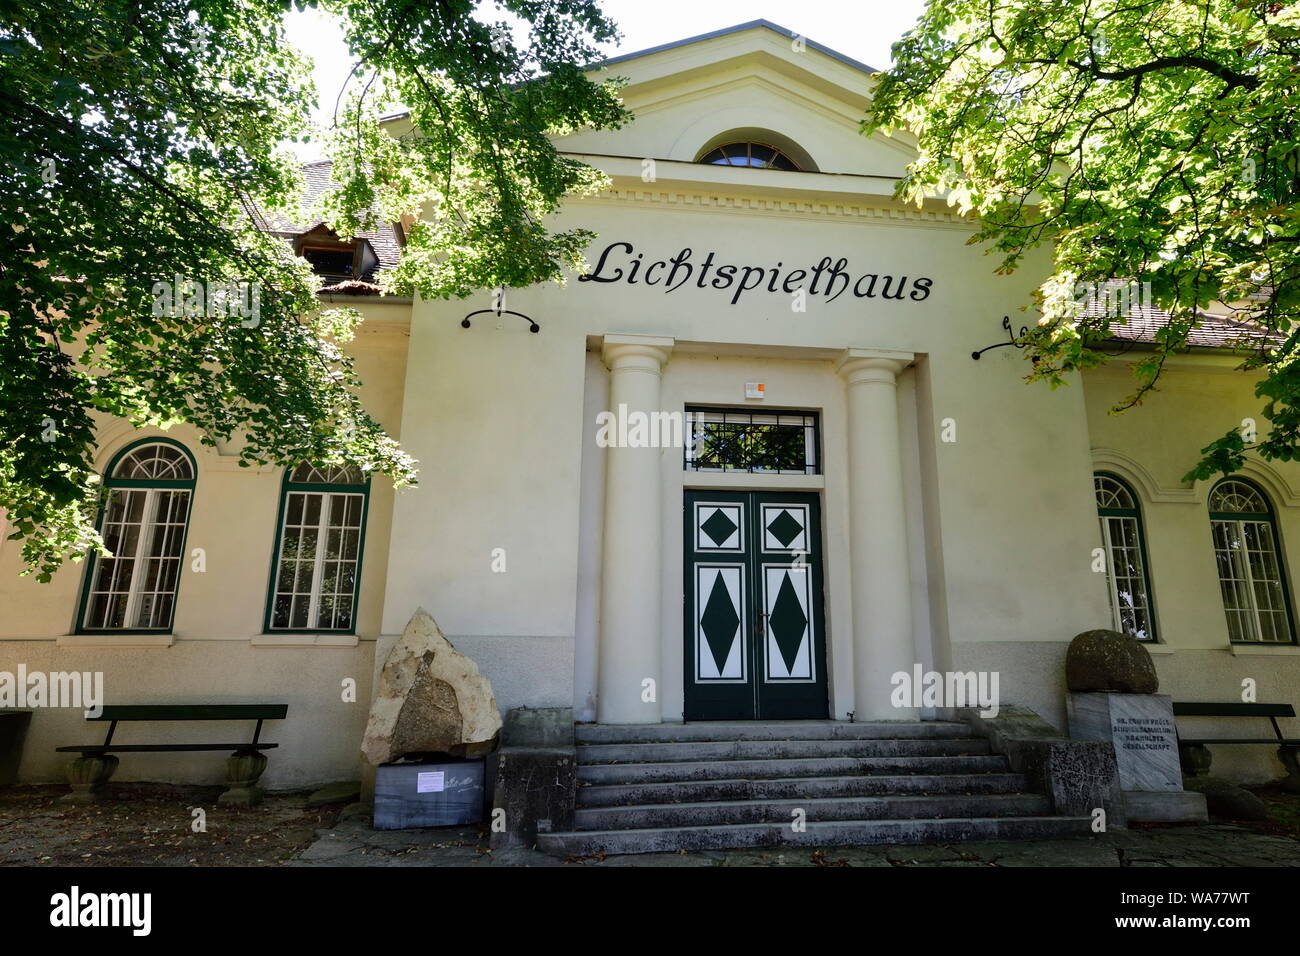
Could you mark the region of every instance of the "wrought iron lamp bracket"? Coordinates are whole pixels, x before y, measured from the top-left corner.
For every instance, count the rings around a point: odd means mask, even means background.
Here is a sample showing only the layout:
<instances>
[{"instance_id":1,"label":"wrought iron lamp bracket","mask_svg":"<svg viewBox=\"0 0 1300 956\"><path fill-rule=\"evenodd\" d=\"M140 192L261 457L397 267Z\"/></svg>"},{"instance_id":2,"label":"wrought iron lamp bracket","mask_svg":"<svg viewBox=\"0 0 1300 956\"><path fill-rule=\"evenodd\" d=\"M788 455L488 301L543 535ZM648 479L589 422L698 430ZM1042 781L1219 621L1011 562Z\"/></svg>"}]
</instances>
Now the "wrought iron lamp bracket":
<instances>
[{"instance_id":1,"label":"wrought iron lamp bracket","mask_svg":"<svg viewBox=\"0 0 1300 956\"><path fill-rule=\"evenodd\" d=\"M512 310L504 309L504 289L500 289L496 297L496 308L476 310L466 315L462 320L461 324L463 328L470 328L472 317L487 314L492 314L497 316L508 315L516 316L529 323L529 331L536 334L541 330L538 323L525 314Z\"/></svg>"},{"instance_id":2,"label":"wrought iron lamp bracket","mask_svg":"<svg viewBox=\"0 0 1300 956\"><path fill-rule=\"evenodd\" d=\"M1004 316L1001 325L1007 334L1008 340L991 345L971 353L971 358L978 361L984 353L994 349L1010 346L1022 351L1028 344L1021 340L1028 334L1028 326L1022 326L1019 331L1019 336L1014 334L1009 316Z\"/></svg>"}]
</instances>

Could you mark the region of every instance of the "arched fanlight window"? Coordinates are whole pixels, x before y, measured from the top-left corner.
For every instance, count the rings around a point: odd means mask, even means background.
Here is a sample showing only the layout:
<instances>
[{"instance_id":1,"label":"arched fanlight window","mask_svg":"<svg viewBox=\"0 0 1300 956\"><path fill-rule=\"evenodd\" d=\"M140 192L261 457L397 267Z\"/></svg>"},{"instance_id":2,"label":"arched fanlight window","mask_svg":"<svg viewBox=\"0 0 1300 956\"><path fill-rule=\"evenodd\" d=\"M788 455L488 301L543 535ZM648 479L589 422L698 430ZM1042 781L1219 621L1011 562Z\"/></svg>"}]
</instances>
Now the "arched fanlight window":
<instances>
[{"instance_id":1,"label":"arched fanlight window","mask_svg":"<svg viewBox=\"0 0 1300 956\"><path fill-rule=\"evenodd\" d=\"M779 169L799 172L799 166L783 152L772 146L754 142L738 142L720 146L712 150L700 159L701 163L710 164Z\"/></svg>"},{"instance_id":2,"label":"arched fanlight window","mask_svg":"<svg viewBox=\"0 0 1300 956\"><path fill-rule=\"evenodd\" d=\"M93 556L89 563L79 618L81 631L169 631L172 626L196 474L195 462L186 448L170 440L147 439L127 447L112 460L105 476L106 499L100 518L100 531L110 556Z\"/></svg>"},{"instance_id":3,"label":"arched fanlight window","mask_svg":"<svg viewBox=\"0 0 1300 956\"><path fill-rule=\"evenodd\" d=\"M1129 485L1114 475L1099 473L1094 475L1094 486L1105 556L1109 595L1114 628L1141 640L1151 641L1155 639L1154 612L1147 563L1144 533L1138 500Z\"/></svg>"},{"instance_id":4,"label":"arched fanlight window","mask_svg":"<svg viewBox=\"0 0 1300 956\"><path fill-rule=\"evenodd\" d=\"M283 487L265 627L267 631L285 632L355 631L369 487L368 477L355 467L301 464L286 475Z\"/></svg>"},{"instance_id":5,"label":"arched fanlight window","mask_svg":"<svg viewBox=\"0 0 1300 956\"><path fill-rule=\"evenodd\" d=\"M1211 491L1208 501L1216 562L1230 638L1234 642L1288 643L1294 641L1287 581L1273 509L1266 495L1252 483L1240 478L1233 477L1220 481Z\"/></svg>"}]
</instances>

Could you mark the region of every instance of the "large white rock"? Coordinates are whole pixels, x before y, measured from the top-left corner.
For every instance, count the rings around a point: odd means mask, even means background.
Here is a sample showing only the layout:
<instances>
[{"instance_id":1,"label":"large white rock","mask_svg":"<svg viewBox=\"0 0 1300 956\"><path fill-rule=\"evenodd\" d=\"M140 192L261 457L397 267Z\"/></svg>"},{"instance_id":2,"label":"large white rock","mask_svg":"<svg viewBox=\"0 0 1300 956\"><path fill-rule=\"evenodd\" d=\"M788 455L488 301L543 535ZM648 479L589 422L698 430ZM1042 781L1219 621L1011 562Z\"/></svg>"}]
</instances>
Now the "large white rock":
<instances>
[{"instance_id":1,"label":"large white rock","mask_svg":"<svg viewBox=\"0 0 1300 956\"><path fill-rule=\"evenodd\" d=\"M417 610L385 661L362 744L363 755L374 765L390 762L408 754L443 753L464 758L486 754L495 747L502 723L490 682L480 674L476 663L457 651L443 635L433 618L422 608Z\"/></svg>"}]
</instances>

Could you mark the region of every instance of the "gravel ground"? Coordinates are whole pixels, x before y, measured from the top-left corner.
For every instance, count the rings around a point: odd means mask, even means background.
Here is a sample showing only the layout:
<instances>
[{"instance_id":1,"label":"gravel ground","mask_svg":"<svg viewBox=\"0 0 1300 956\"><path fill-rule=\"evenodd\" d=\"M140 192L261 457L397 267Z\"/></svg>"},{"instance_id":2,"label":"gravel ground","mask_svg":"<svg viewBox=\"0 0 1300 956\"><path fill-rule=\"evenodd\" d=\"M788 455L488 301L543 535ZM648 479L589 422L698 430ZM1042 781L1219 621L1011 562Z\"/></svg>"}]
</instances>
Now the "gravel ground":
<instances>
[{"instance_id":1,"label":"gravel ground","mask_svg":"<svg viewBox=\"0 0 1300 956\"><path fill-rule=\"evenodd\" d=\"M96 806L63 806L55 800L69 790L66 785L0 787L0 866L65 865L106 866L275 866L312 844L319 829L334 825L338 808L316 809L306 807L307 793L269 794L260 806L252 808L220 808L215 801L223 788L110 783L107 798ZM198 832L196 810L202 810L207 832Z\"/></svg>"}]
</instances>

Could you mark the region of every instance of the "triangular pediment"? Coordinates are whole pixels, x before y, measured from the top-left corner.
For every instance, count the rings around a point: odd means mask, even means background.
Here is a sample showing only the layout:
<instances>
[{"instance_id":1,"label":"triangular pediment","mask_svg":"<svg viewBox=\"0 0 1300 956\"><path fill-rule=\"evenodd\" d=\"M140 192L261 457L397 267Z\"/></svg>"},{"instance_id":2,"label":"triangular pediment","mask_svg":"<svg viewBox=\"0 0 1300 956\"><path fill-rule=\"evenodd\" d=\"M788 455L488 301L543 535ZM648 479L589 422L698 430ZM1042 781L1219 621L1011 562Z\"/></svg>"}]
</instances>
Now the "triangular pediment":
<instances>
[{"instance_id":1,"label":"triangular pediment","mask_svg":"<svg viewBox=\"0 0 1300 956\"><path fill-rule=\"evenodd\" d=\"M755 22L612 59L592 71L592 77L625 77L623 99L635 118L620 130L582 131L556 140L562 151L581 154L635 157L691 163L728 139L763 141L791 153L805 171L894 179L902 175L914 152L904 137L863 137L859 131L876 81L872 68L766 21Z\"/></svg>"}]
</instances>

